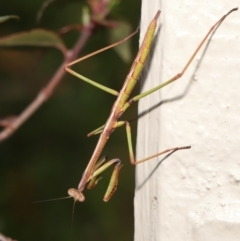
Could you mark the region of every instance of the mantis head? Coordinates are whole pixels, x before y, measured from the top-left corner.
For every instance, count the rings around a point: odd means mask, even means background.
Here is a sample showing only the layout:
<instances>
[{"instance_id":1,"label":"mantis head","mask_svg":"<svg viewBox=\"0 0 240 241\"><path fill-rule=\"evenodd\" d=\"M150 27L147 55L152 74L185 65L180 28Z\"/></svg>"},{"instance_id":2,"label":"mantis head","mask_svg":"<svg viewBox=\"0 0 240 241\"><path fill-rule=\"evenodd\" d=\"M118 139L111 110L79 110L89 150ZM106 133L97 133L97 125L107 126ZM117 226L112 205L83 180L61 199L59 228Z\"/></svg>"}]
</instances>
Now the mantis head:
<instances>
[{"instance_id":1,"label":"mantis head","mask_svg":"<svg viewBox=\"0 0 240 241\"><path fill-rule=\"evenodd\" d=\"M75 201L83 202L85 200L85 196L78 190L73 188L70 188L68 191L68 193L71 198L72 196Z\"/></svg>"}]
</instances>

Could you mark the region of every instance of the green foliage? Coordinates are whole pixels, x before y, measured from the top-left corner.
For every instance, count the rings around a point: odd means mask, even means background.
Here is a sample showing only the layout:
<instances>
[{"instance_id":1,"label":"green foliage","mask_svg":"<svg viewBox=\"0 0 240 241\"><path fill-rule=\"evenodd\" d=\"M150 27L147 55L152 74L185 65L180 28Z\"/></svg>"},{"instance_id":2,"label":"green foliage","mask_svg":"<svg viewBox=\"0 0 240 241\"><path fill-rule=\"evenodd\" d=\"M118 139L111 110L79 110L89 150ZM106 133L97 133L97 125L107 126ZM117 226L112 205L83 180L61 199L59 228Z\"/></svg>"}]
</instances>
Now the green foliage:
<instances>
[{"instance_id":1,"label":"green foliage","mask_svg":"<svg viewBox=\"0 0 240 241\"><path fill-rule=\"evenodd\" d=\"M98 136L87 138L87 133L97 128L105 122L115 98L69 75L65 75L64 79L48 101L12 136L4 142L0 143L0 211L0 231L14 239L25 241L40 240L131 240L133 236L133 212L134 168L129 163L125 128L121 128L113 133L109 142L103 152L111 158L119 157L124 165L121 171L118 189L108 204L102 201L112 170L106 173L95 188L85 192L87 200L83 203L76 203L73 224L71 222L73 200L64 200L34 204L32 202L41 200L67 196L67 190L72 187L76 188L96 144ZM62 39L52 32L63 27L80 21L79 14L86 5L86 1L56 1L43 11L39 27L35 22L36 15L43 2L39 0L30 2L26 0L19 1L13 0L11 4L7 2L0 8L0 15L5 16L11 12L21 17L21 22L9 21L0 25L1 43L11 34L15 39L22 34L24 45L31 45L35 48L1 48L0 57L0 119L17 115L36 97L38 93L48 82L63 60L63 56L55 48L65 51L63 46L72 46L76 40L76 33L70 33ZM104 53L82 62L76 66L77 71L98 82L115 89L120 90L131 64L124 63L114 51L110 50ZM127 22L133 30L137 27L140 14L140 1L121 1L114 9L108 19L120 22ZM81 56L108 45L111 28L99 27L90 38L82 51ZM136 104L135 109L130 108L123 119L131 119L136 116ZM131 52L136 53L138 46L137 36L131 40ZM39 41L43 35L47 38L43 41ZM44 44L50 48L42 50ZM42 31L38 39L34 37ZM118 37L125 37L126 32ZM31 32L36 42L32 41Z\"/></svg>"},{"instance_id":2,"label":"green foliage","mask_svg":"<svg viewBox=\"0 0 240 241\"><path fill-rule=\"evenodd\" d=\"M42 29L36 29L27 32L23 32L11 35L0 39L0 46L3 47L19 47L23 46L28 47L51 47L56 48L63 52L63 53L67 52L64 44L61 38L54 32Z\"/></svg>"},{"instance_id":3,"label":"green foliage","mask_svg":"<svg viewBox=\"0 0 240 241\"><path fill-rule=\"evenodd\" d=\"M19 17L15 15L9 15L7 16L0 16L0 23L3 23L11 19L15 19L19 20Z\"/></svg>"}]
</instances>

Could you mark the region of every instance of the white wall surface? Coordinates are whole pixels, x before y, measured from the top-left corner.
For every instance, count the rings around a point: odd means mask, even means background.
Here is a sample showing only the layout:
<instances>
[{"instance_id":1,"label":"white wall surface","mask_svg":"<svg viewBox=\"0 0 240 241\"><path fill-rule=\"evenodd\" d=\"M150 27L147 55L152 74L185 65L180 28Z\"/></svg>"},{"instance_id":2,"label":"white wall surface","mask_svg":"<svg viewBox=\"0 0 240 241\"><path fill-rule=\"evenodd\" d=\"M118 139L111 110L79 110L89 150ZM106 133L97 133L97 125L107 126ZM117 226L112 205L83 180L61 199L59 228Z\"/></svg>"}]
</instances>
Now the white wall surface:
<instances>
[{"instance_id":1,"label":"white wall surface","mask_svg":"<svg viewBox=\"0 0 240 241\"><path fill-rule=\"evenodd\" d=\"M240 10L229 15L217 30L210 41L208 47L204 46L199 53L184 76L180 80L145 98L139 102L139 113L147 112L138 122L137 151L137 160L146 157L167 148L178 146L191 145L192 149L175 152L161 163L162 156L137 166L136 170L135 211L135 241L159 241L224 241L228 240L235 241L240 240ZM155 38L156 45L152 50L151 60L147 64L141 79L142 91L146 91L180 72L189 58L211 26L224 14L234 7L240 7L240 1L226 0L164 0L143 0L142 9L140 42L143 37L148 24L159 8L162 12L158 24L157 36Z\"/></svg>"}]
</instances>

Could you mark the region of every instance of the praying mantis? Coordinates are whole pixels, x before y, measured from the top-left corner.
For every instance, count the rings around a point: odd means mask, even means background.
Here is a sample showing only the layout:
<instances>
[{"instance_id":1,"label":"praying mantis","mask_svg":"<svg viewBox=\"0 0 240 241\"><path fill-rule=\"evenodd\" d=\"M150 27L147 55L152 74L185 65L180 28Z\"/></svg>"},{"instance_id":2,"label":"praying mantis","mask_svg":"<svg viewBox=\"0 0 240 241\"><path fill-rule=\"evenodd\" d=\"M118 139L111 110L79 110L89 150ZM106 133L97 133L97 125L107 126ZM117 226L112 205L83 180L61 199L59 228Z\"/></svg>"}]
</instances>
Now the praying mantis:
<instances>
[{"instance_id":1,"label":"praying mantis","mask_svg":"<svg viewBox=\"0 0 240 241\"><path fill-rule=\"evenodd\" d=\"M149 53L157 25L157 21L160 15L160 10L158 10L155 16L150 23L136 57L124 82L122 89L118 92L93 81L78 73L71 69L70 67L79 62L116 46L126 41L138 32L138 29L124 39L118 42L103 48L78 59L66 65L65 70L69 73L82 80L117 97L117 98L113 105L108 118L105 124L88 134L88 138L93 135L100 134L100 136L91 158L83 174L77 189L71 187L68 191L69 196L74 198L75 201L83 202L85 199L83 192L86 186L89 189L95 186L101 178L99 175L109 167L115 165L109 184L103 199L106 203L110 199L116 190L118 183L118 178L120 170L122 166L120 159L116 158L106 162L106 158L104 157L99 159L103 149L107 142L111 134L115 129L124 125L126 126L127 140L131 165L136 165L144 162L166 153L173 152L179 150L190 149L192 146L185 146L170 148L148 157L137 161L135 159L133 150L130 125L128 121L119 120L121 116L132 103L166 86L182 77L195 57L196 55L210 35L223 21L227 16L233 12L238 10L238 8L234 8L224 15L211 27L181 71L170 79L155 87L130 99L129 98L130 95L137 82Z\"/></svg>"}]
</instances>

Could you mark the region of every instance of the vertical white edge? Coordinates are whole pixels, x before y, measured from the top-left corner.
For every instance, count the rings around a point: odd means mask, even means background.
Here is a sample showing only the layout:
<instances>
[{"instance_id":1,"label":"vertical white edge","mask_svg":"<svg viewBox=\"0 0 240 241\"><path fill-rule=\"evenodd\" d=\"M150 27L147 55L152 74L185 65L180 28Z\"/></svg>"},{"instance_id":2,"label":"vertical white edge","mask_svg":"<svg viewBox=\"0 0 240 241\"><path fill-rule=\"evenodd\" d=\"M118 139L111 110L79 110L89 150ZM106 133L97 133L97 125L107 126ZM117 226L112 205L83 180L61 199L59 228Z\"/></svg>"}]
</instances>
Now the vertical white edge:
<instances>
[{"instance_id":1,"label":"vertical white edge","mask_svg":"<svg viewBox=\"0 0 240 241\"><path fill-rule=\"evenodd\" d=\"M206 43L201 50L183 77L176 82L139 101L139 114L145 112L144 116L139 119L138 123L137 146L136 155L138 160L170 147L192 145L192 149L176 152L162 162L162 156L137 166L136 171L136 186L134 202L135 214L135 241L147 240L174 241L197 241L208 240L210 236L212 241L233 240L239 240L240 220L240 16L240 10L229 15L217 30L210 41L205 54ZM162 11L158 24L155 40L155 45L152 50L150 60L146 65L140 83L142 92L156 86L180 72L189 58L211 26L224 14L234 7L240 7L240 2L231 0L207 0L197 1L181 0L177 1L143 0L142 5L140 42L142 41L146 28L158 9ZM165 100L173 100L166 103Z\"/></svg>"}]
</instances>

